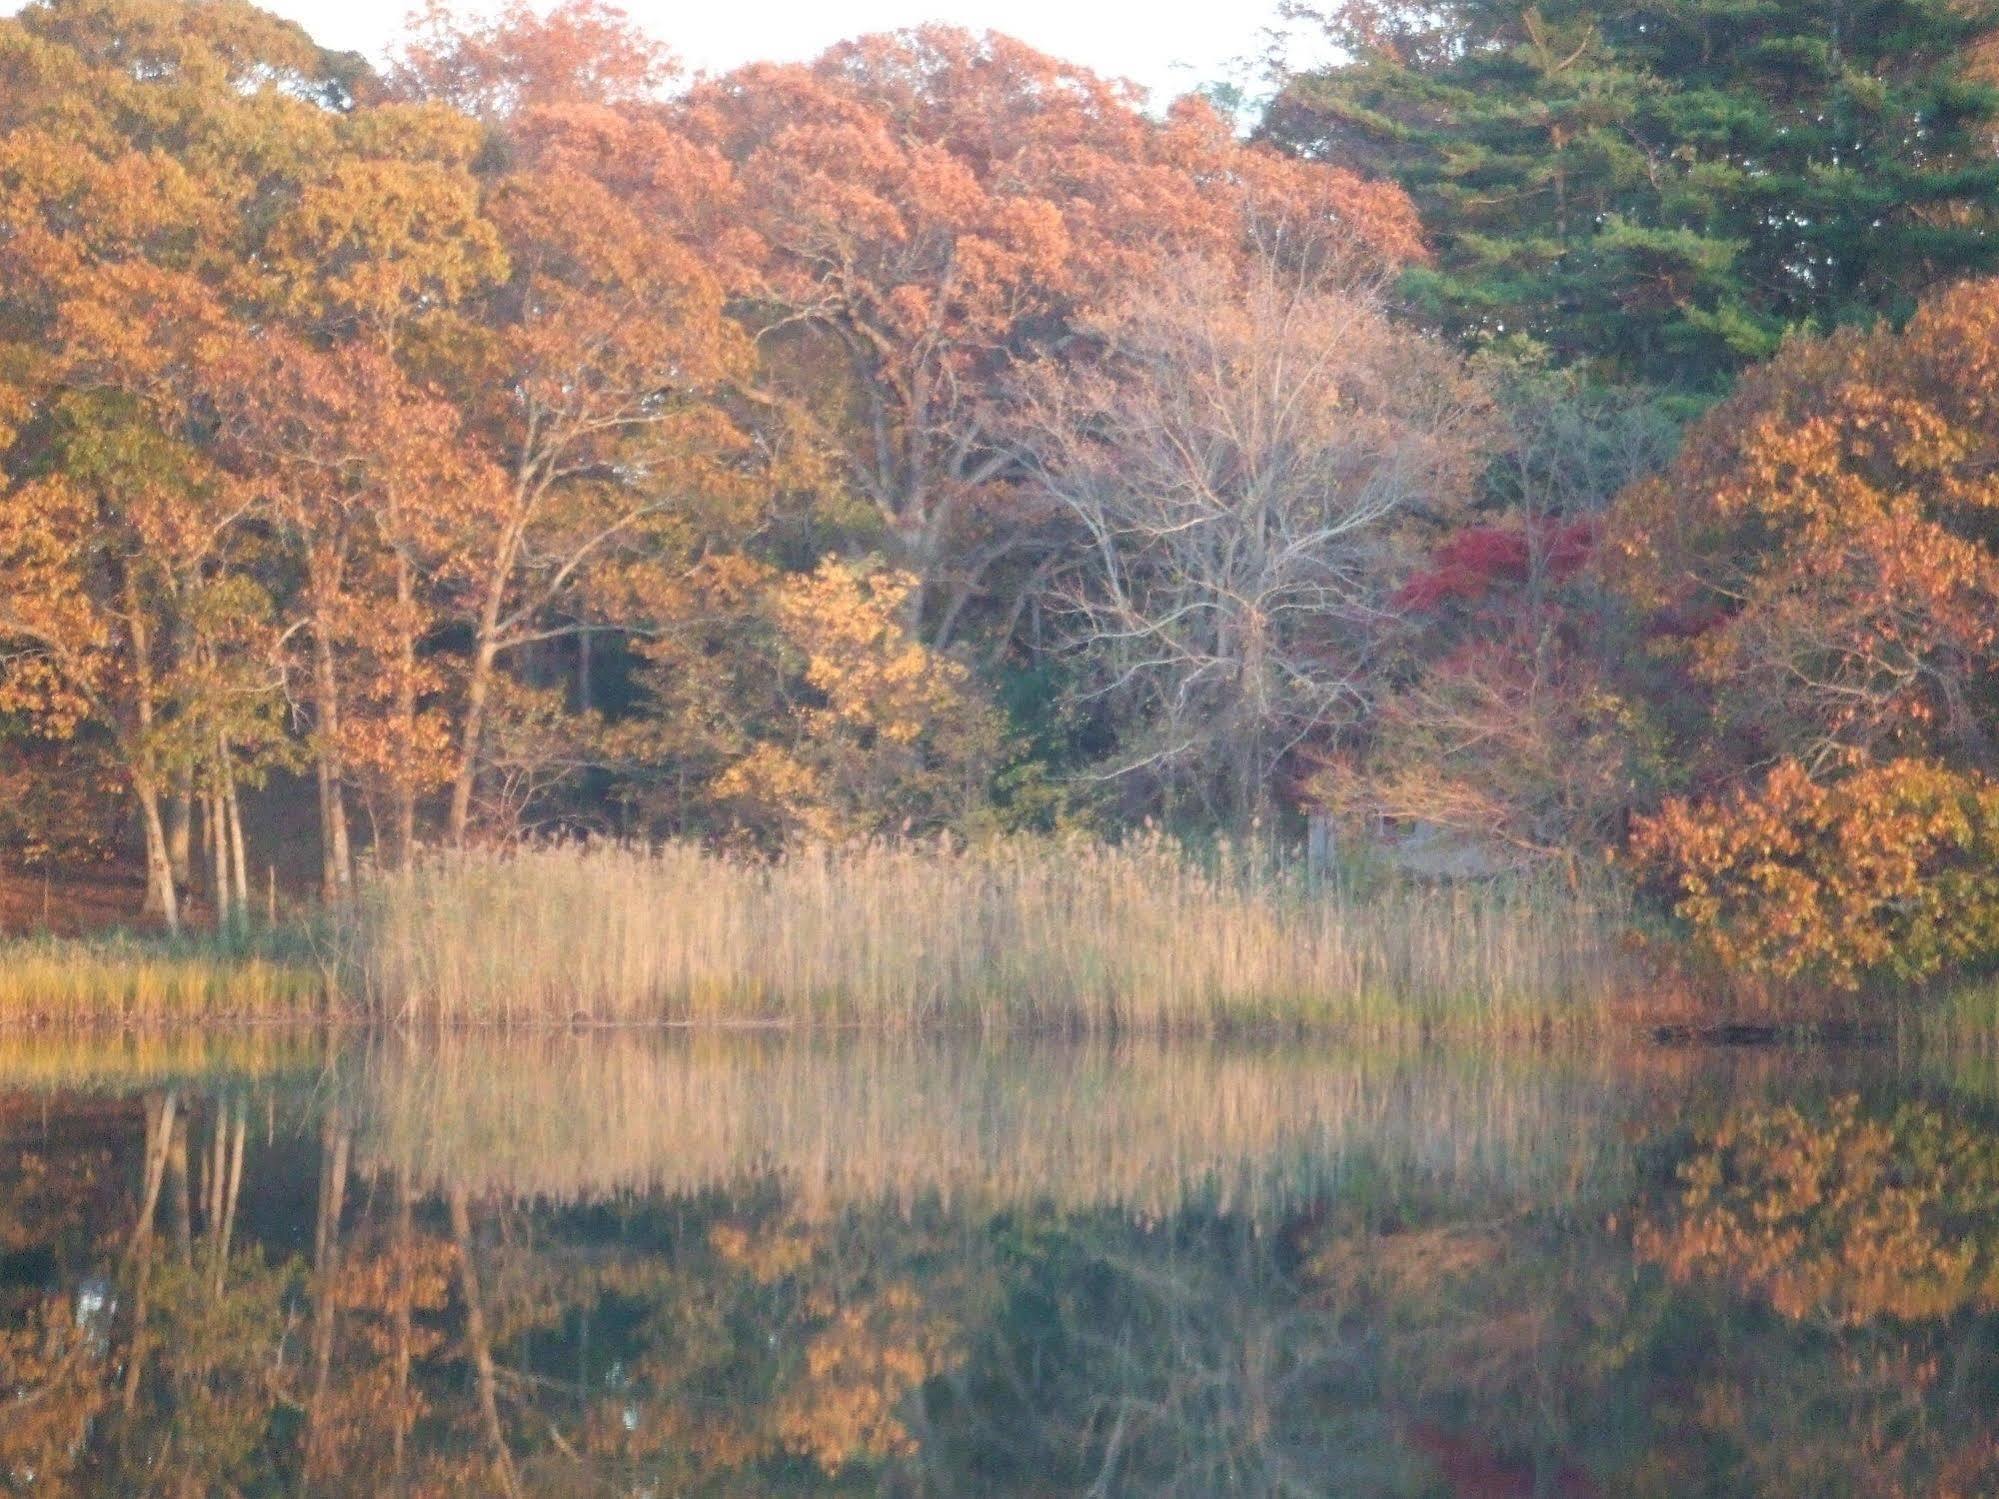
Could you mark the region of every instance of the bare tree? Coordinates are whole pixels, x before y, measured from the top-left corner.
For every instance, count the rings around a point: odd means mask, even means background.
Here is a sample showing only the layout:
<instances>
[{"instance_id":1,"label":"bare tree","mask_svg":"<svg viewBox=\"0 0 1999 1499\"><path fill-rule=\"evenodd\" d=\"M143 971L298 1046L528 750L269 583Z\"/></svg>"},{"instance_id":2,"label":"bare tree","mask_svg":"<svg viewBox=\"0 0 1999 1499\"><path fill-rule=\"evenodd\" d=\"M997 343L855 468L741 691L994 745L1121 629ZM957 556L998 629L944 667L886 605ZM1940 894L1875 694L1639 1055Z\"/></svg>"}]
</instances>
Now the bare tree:
<instances>
[{"instance_id":1,"label":"bare tree","mask_svg":"<svg viewBox=\"0 0 1999 1499\"><path fill-rule=\"evenodd\" d=\"M1186 787L1238 826L1263 813L1287 756L1303 742L1362 720L1369 709L1393 591L1417 533L1465 505L1497 430L1485 387L1443 346L1390 323L1374 285L1340 284L1270 257L1243 269L1190 260L1122 299L1091 326L1100 357L1039 365L1022 380L1019 431L1035 483L1078 527L1083 557L1054 587L1071 648L1080 655L1086 691L1118 714L1120 748L1103 773L1144 779L1167 795Z\"/></svg>"}]
</instances>

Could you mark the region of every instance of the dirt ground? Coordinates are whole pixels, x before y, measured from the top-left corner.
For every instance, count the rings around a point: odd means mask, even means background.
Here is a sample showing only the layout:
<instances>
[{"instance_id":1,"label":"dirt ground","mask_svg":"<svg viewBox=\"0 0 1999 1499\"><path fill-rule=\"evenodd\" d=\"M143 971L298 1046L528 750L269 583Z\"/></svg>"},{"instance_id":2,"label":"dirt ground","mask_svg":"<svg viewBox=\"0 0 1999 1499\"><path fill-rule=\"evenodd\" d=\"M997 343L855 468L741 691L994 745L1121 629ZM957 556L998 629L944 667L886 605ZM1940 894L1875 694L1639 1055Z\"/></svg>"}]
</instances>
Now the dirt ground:
<instances>
[{"instance_id":1,"label":"dirt ground","mask_svg":"<svg viewBox=\"0 0 1999 1499\"><path fill-rule=\"evenodd\" d=\"M121 927L143 929L153 924L140 914L145 886L140 872L108 867L100 870L58 873L49 876L0 868L0 935L9 937L48 932L64 936L89 934Z\"/></svg>"}]
</instances>

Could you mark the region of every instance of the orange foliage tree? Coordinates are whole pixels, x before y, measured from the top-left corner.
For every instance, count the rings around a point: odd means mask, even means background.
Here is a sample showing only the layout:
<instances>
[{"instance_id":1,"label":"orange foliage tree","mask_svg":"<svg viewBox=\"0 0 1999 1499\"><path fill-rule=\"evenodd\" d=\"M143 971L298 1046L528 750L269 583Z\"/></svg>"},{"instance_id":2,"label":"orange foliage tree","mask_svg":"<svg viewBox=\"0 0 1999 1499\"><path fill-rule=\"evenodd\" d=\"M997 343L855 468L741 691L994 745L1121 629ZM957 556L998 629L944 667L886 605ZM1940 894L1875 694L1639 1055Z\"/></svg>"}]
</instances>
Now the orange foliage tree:
<instances>
[{"instance_id":1,"label":"orange foliage tree","mask_svg":"<svg viewBox=\"0 0 1999 1499\"><path fill-rule=\"evenodd\" d=\"M179 782L183 806L197 763L226 762L229 721L275 684L255 680L262 591L231 562L241 523L258 498L209 451L200 370L243 332L229 318L254 259L247 227L261 222L324 143L330 105L346 97L347 65L320 53L298 30L239 3L184 7L123 0L102 6L35 6L0 26L0 189L5 290L0 296L0 366L8 375L0 473L9 491L0 522L0 631L16 648L6 656L4 699L59 735L86 721L108 737L138 803L147 852L149 906L176 924L172 788Z\"/></svg>"},{"instance_id":2,"label":"orange foliage tree","mask_svg":"<svg viewBox=\"0 0 1999 1499\"><path fill-rule=\"evenodd\" d=\"M1795 340L1692 432L1675 467L1626 496L1609 536L1611 578L1656 620L1659 650L1678 664L1705 711L1694 728L1695 768L1705 792L1642 824L1633 852L1717 954L1777 973L1816 971L1850 982L1876 966L1915 973L1992 954L1992 895L1959 875L1988 857L1999 608L1999 358L1999 283L1978 280L1935 295L1905 327Z\"/></svg>"},{"instance_id":3,"label":"orange foliage tree","mask_svg":"<svg viewBox=\"0 0 1999 1499\"><path fill-rule=\"evenodd\" d=\"M592 635L613 637L616 718L700 695L650 690L716 635L702 621L716 578L755 581L726 646L743 670L697 666L701 683L761 672L776 683L710 742L693 797L758 830L914 828L976 804L1001 734L965 663L943 651L969 599L1044 585L1056 538L1002 418L1009 369L1092 326L1119 293L1179 258L1381 268L1420 255L1416 221L1399 190L1243 143L1201 103L1149 117L1128 91L1006 40L934 28L851 43L804 67L751 68L680 93L672 59L600 0L465 20L433 7L384 77L240 0L39 0L0 24L0 713L46 737L100 747L134 797L145 839L151 906L177 921L195 811L205 807L217 915L248 901L238 782L306 765L315 772L324 892L338 899L356 878L350 798L364 799L380 854L408 857L431 796L452 841L551 763L602 760L587 663ZM556 675L574 657L575 702Z\"/></svg>"},{"instance_id":4,"label":"orange foliage tree","mask_svg":"<svg viewBox=\"0 0 1999 1499\"><path fill-rule=\"evenodd\" d=\"M1999 1185L1999 1164L1989 1135L1921 1105L1907 1105L1885 1118L1869 1114L1848 1094L1814 1117L1792 1106L1738 1113L1707 1137L1678 1169L1678 1190L1666 1210L1640 1218L1633 1237L1640 1258L1660 1265L1676 1282L1713 1277L1789 1318L1851 1328L1884 1318L1913 1322L1947 1318L1969 1307L1989 1311L1999 1300L1999 1246L1991 1234L1989 1210Z\"/></svg>"},{"instance_id":5,"label":"orange foliage tree","mask_svg":"<svg viewBox=\"0 0 1999 1499\"><path fill-rule=\"evenodd\" d=\"M405 61L404 88L498 111L483 200L511 268L450 339L438 339L418 365L461 406L467 436L502 479L497 504L465 551L459 610L473 632L451 780L448 837L462 842L470 821L489 709L502 656L585 629L592 619L589 586L594 573L616 571L623 595L633 592L633 567L653 566L657 588L706 536L702 520L754 503L750 440L719 399L750 371L751 345L724 305L736 273L731 239L714 228L732 193L727 163L660 113L632 101L664 63L601 10L585 5L542 18L517 10L491 28L432 34Z\"/></svg>"},{"instance_id":6,"label":"orange foliage tree","mask_svg":"<svg viewBox=\"0 0 1999 1499\"><path fill-rule=\"evenodd\" d=\"M1161 121L1144 114L1130 90L1001 37L930 27L844 43L808 66L753 66L691 90L683 110L687 130L734 167L742 223L762 248L737 305L769 351L768 381L818 414L844 458L847 477L898 549L894 560L918 576L911 617L926 615L926 591L951 583L936 633L947 642L959 606L993 568L1035 543L1032 528L996 515L1017 458L1002 432L997 378L1025 355L1054 347L1075 324L1179 255L1240 253L1259 231L1301 242L1330 237L1387 261L1421 252L1414 214L1399 189L1239 143L1221 117L1200 101L1182 101Z\"/></svg>"}]
</instances>

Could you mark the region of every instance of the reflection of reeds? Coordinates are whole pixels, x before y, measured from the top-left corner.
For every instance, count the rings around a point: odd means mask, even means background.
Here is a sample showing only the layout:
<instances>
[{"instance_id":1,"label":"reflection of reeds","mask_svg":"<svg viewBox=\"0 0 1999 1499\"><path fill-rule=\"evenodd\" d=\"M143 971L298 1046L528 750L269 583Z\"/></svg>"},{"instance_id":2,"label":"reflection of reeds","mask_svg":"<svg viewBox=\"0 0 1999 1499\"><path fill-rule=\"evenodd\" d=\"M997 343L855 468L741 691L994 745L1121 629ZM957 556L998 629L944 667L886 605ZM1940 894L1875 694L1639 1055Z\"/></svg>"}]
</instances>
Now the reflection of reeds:
<instances>
[{"instance_id":1,"label":"reflection of reeds","mask_svg":"<svg viewBox=\"0 0 1999 1499\"><path fill-rule=\"evenodd\" d=\"M1618 914L1589 901L1516 885L1440 888L1388 884L1360 895L1260 861L1197 863L1162 841L1120 846L1020 841L960 852L906 846L806 852L772 864L729 858L680 844L653 851L598 846L436 861L374 884L349 930L357 991L375 1015L402 1021L779 1020L861 1024L887 1029L949 1024L1005 1029L1200 1031L1337 1026L1377 1034L1454 1028L1491 1036L1585 1027L1601 1018L1626 977L1613 945Z\"/></svg>"},{"instance_id":2,"label":"reflection of reeds","mask_svg":"<svg viewBox=\"0 0 1999 1499\"><path fill-rule=\"evenodd\" d=\"M404 1170L425 1190L447 1183L510 1196L584 1201L644 1191L701 1192L776 1174L807 1204L928 1197L1114 1206L1150 1215L1195 1199L1254 1212L1302 1203L1350 1186L1471 1192L1521 1204L1592 1197L1624 1179L1626 1096L1589 1072L1546 1057L1140 1043L957 1047L904 1038L605 1033L448 1036L427 1044L385 1037L350 1078L363 1161Z\"/></svg>"},{"instance_id":3,"label":"reflection of reeds","mask_svg":"<svg viewBox=\"0 0 1999 1499\"><path fill-rule=\"evenodd\" d=\"M581 1203L637 1194L716 1192L776 1178L806 1207L941 1197L992 1205L1042 1201L1157 1216L1197 1202L1263 1215L1345 1193L1397 1206L1436 1192L1489 1208L1605 1207L1629 1195L1634 1141L1693 1125L1746 1098L1860 1088L1890 1057L1650 1049L1613 1056L1514 1049L1182 1042L1170 1040L975 1042L901 1035L609 1031L330 1036L271 1027L226 1031L0 1032L0 1120L53 1090L122 1093L177 1085L190 1097L242 1089L299 1129L334 1107L355 1127L355 1163L370 1174L389 1170L415 1190Z\"/></svg>"},{"instance_id":4,"label":"reflection of reeds","mask_svg":"<svg viewBox=\"0 0 1999 1499\"><path fill-rule=\"evenodd\" d=\"M311 1076L325 1065L333 1049L330 1036L316 1029L284 1026L218 1027L175 1026L109 1031L100 1028L0 1029L0 1089L124 1092L176 1082L209 1088L226 1082L275 1080L287 1076Z\"/></svg>"},{"instance_id":5,"label":"reflection of reeds","mask_svg":"<svg viewBox=\"0 0 1999 1499\"><path fill-rule=\"evenodd\" d=\"M325 987L320 975L268 955L231 951L225 945L116 937L97 940L27 939L0 945L0 1019L11 1022L153 1024L188 1020L307 1019L323 1009Z\"/></svg>"}]
</instances>

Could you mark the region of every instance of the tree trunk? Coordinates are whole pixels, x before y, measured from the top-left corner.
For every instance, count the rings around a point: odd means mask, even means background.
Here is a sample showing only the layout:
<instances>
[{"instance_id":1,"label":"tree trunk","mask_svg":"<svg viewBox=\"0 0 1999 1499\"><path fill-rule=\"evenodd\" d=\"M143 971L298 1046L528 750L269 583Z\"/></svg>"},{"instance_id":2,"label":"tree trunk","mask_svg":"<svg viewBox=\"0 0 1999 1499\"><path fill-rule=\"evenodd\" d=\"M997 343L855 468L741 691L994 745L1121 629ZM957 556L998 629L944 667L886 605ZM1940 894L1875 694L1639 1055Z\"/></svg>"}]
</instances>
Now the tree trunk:
<instances>
[{"instance_id":1,"label":"tree trunk","mask_svg":"<svg viewBox=\"0 0 1999 1499\"><path fill-rule=\"evenodd\" d=\"M452 792L447 831L451 846L462 849L468 831L485 718L494 670L501 647L507 587L522 548L524 535L546 479L536 477L532 462L525 462L517 474L513 513L495 548L476 630L474 655L468 679L465 713L461 728L458 762Z\"/></svg>"},{"instance_id":2,"label":"tree trunk","mask_svg":"<svg viewBox=\"0 0 1999 1499\"><path fill-rule=\"evenodd\" d=\"M218 1297L224 1287L243 1175L247 1130L247 1105L240 1097L235 1105L233 1140L222 1202L219 1235L214 1245L214 1288Z\"/></svg>"},{"instance_id":3,"label":"tree trunk","mask_svg":"<svg viewBox=\"0 0 1999 1499\"><path fill-rule=\"evenodd\" d=\"M184 1265L191 1261L192 1198L189 1167L188 1110L183 1110L173 1121L169 1132L165 1171L165 1193L168 1220L176 1251Z\"/></svg>"},{"instance_id":4,"label":"tree trunk","mask_svg":"<svg viewBox=\"0 0 1999 1499\"><path fill-rule=\"evenodd\" d=\"M400 676L397 692L397 706L402 736L394 793L394 816L398 867L407 869L414 856L416 837L416 794L414 758L418 712L416 684L416 609L413 571L406 554L396 551L396 576L399 617Z\"/></svg>"},{"instance_id":5,"label":"tree trunk","mask_svg":"<svg viewBox=\"0 0 1999 1499\"><path fill-rule=\"evenodd\" d=\"M392 1468L397 1499L407 1493L406 1462L406 1440L410 1424L408 1391L412 1360L414 1275L413 1256L413 1200L407 1173L400 1169L394 1172L395 1212L393 1241L397 1271L397 1288L395 1308L394 1395L391 1403L392 1433Z\"/></svg>"},{"instance_id":6,"label":"tree trunk","mask_svg":"<svg viewBox=\"0 0 1999 1499\"><path fill-rule=\"evenodd\" d=\"M202 1190L203 1230L212 1251L222 1215L222 1201L226 1171L226 1157L229 1116L227 1102L218 1097L213 1103L210 1140Z\"/></svg>"},{"instance_id":7,"label":"tree trunk","mask_svg":"<svg viewBox=\"0 0 1999 1499\"><path fill-rule=\"evenodd\" d=\"M338 1269L340 1221L342 1216L351 1136L338 1110L329 1113L322 1128L322 1154L313 1279L314 1323L312 1345L314 1368L313 1392L308 1402L305 1470L309 1477L321 1472L325 1456L325 1400L330 1378L335 1329L334 1283Z\"/></svg>"},{"instance_id":8,"label":"tree trunk","mask_svg":"<svg viewBox=\"0 0 1999 1499\"><path fill-rule=\"evenodd\" d=\"M239 919L246 919L249 906L249 891L245 842L241 816L239 793L228 741L225 735L221 741L222 781L226 828L228 832L234 903Z\"/></svg>"},{"instance_id":9,"label":"tree trunk","mask_svg":"<svg viewBox=\"0 0 1999 1499\"><path fill-rule=\"evenodd\" d=\"M167 810L167 845L174 878L185 888L191 877L191 859L193 804L192 774L191 769L180 777Z\"/></svg>"},{"instance_id":10,"label":"tree trunk","mask_svg":"<svg viewBox=\"0 0 1999 1499\"><path fill-rule=\"evenodd\" d=\"M468 831L472 796L475 788L481 737L498 649L495 639L488 635L479 642L468 679L464 721L462 726L459 763L453 787L448 828L448 835L452 846L462 848Z\"/></svg>"},{"instance_id":11,"label":"tree trunk","mask_svg":"<svg viewBox=\"0 0 1999 1499\"><path fill-rule=\"evenodd\" d=\"M344 796L344 772L338 746L341 723L338 682L330 637L322 619L315 630L315 710L318 739L316 768L321 808L323 896L331 903L343 900L352 886L352 856Z\"/></svg>"},{"instance_id":12,"label":"tree trunk","mask_svg":"<svg viewBox=\"0 0 1999 1499\"><path fill-rule=\"evenodd\" d=\"M229 866L230 855L225 823L225 804L218 788L206 798L206 851L208 855L209 883L217 931L226 931L233 923Z\"/></svg>"},{"instance_id":13,"label":"tree trunk","mask_svg":"<svg viewBox=\"0 0 1999 1499\"><path fill-rule=\"evenodd\" d=\"M170 932L177 933L180 929L179 904L166 831L163 823L157 787L147 777L135 777L134 792L139 803L145 838L147 874L147 889L144 907L145 913L159 916Z\"/></svg>"},{"instance_id":14,"label":"tree trunk","mask_svg":"<svg viewBox=\"0 0 1999 1499\"><path fill-rule=\"evenodd\" d=\"M141 1202L127 1254L134 1266L133 1327L125 1371L122 1399L128 1437L144 1363L148 1316L148 1296L154 1221L165 1178L169 1137L174 1123L177 1095L170 1089L163 1095L146 1099L145 1177Z\"/></svg>"}]
</instances>

